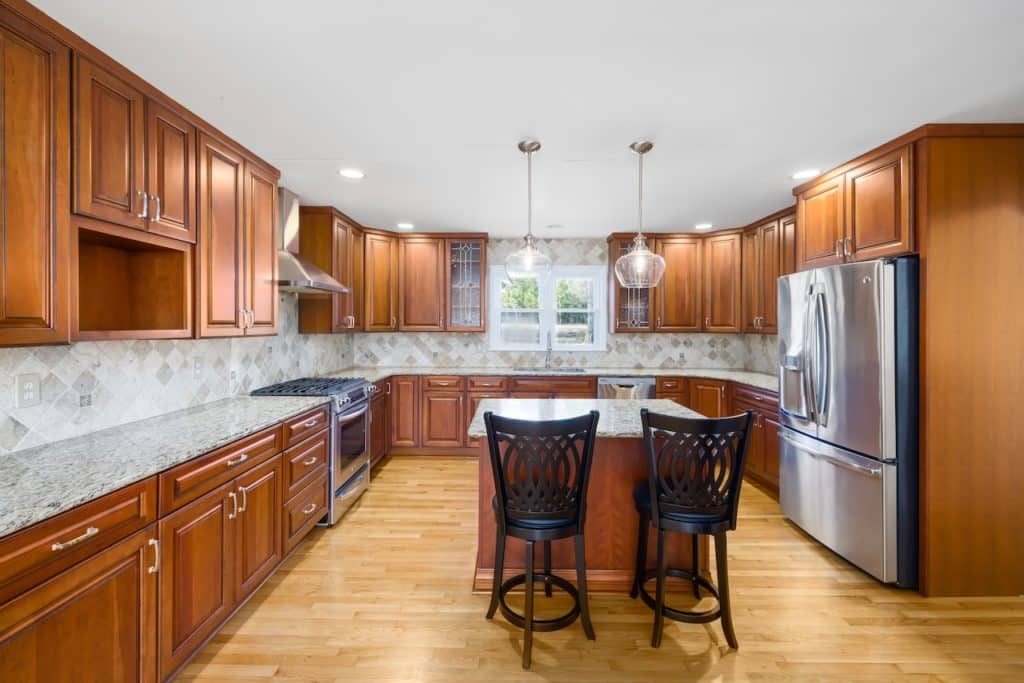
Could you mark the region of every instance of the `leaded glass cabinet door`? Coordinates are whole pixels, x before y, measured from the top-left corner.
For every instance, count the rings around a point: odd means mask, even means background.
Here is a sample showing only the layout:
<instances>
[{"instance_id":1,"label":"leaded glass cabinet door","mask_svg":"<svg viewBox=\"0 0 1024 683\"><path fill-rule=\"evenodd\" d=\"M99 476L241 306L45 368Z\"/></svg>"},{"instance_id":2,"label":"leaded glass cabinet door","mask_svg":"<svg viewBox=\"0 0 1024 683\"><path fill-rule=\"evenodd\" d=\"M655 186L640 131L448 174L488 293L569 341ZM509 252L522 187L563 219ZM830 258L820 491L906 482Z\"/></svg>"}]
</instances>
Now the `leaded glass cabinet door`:
<instances>
[{"instance_id":1,"label":"leaded glass cabinet door","mask_svg":"<svg viewBox=\"0 0 1024 683\"><path fill-rule=\"evenodd\" d=\"M486 256L486 239L470 239L462 240L448 239L447 246L448 305L447 327L448 331L484 331L486 319L484 305L486 298L485 288Z\"/></svg>"},{"instance_id":2,"label":"leaded glass cabinet door","mask_svg":"<svg viewBox=\"0 0 1024 683\"><path fill-rule=\"evenodd\" d=\"M614 317L612 323L612 332L648 332L652 330L652 288L628 288L620 286L614 274L614 263L619 257L628 253L632 245L632 237L629 238L611 238L610 243L609 256L610 290L613 294ZM648 238L649 245L654 248L653 240Z\"/></svg>"}]
</instances>

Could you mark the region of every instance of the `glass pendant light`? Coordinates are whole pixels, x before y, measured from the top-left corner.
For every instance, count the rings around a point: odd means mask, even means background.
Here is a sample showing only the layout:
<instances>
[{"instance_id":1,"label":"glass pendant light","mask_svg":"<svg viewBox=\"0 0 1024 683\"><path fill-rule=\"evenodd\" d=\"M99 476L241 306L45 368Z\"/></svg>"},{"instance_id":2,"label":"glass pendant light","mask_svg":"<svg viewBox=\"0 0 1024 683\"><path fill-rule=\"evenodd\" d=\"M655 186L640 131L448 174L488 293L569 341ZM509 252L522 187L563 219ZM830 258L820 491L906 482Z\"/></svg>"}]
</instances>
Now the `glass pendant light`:
<instances>
[{"instance_id":1,"label":"glass pendant light","mask_svg":"<svg viewBox=\"0 0 1024 683\"><path fill-rule=\"evenodd\" d=\"M527 139L519 142L517 148L527 156L528 182L528 230L523 247L509 255L506 260L505 265L507 275L510 280L533 278L545 279L552 269L552 260L537 248L532 233L532 155L540 149L541 145L539 141Z\"/></svg>"},{"instance_id":2,"label":"glass pendant light","mask_svg":"<svg viewBox=\"0 0 1024 683\"><path fill-rule=\"evenodd\" d=\"M654 288L660 281L665 271L665 261L663 257L652 252L648 247L642 231L643 179L643 156L654 147L650 141L638 141L631 144L630 149L638 156L638 205L637 234L628 253L618 258L614 265L616 277L622 287L629 288Z\"/></svg>"}]
</instances>

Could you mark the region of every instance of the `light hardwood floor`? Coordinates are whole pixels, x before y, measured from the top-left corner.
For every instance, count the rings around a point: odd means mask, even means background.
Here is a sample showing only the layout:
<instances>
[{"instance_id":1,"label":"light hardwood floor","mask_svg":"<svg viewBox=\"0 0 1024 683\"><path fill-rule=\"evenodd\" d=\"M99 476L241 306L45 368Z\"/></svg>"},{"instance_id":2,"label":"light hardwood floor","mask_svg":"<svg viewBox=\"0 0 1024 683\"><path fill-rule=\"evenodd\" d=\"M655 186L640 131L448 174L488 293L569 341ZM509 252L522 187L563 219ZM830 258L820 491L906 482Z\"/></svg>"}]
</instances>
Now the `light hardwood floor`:
<instances>
[{"instance_id":1,"label":"light hardwood floor","mask_svg":"<svg viewBox=\"0 0 1024 683\"><path fill-rule=\"evenodd\" d=\"M177 679L184 681L535 681L836 680L1024 680L1024 599L924 599L914 592L885 588L808 539L782 518L774 501L751 485L743 490L738 529L729 536L729 555L738 651L729 651L718 624L695 626L667 621L661 649L649 648L652 612L626 596L592 595L592 613L598 640L587 641L578 623L560 632L535 634L532 671L520 669L521 632L500 619L484 620L488 596L470 593L475 555L477 463L473 458L394 458L384 464L368 492L338 528L317 531ZM562 603L540 592L535 603L549 615Z\"/></svg>"}]
</instances>

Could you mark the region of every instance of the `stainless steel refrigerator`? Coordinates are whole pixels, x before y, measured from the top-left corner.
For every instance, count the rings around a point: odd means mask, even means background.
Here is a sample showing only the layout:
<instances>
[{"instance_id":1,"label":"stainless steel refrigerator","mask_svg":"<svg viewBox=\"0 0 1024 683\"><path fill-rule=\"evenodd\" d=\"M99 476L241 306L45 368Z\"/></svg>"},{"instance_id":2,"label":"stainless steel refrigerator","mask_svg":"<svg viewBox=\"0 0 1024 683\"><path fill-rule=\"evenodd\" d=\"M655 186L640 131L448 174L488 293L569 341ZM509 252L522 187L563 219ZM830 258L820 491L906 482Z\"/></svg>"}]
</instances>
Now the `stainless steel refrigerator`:
<instances>
[{"instance_id":1,"label":"stainless steel refrigerator","mask_svg":"<svg viewBox=\"0 0 1024 683\"><path fill-rule=\"evenodd\" d=\"M918 259L913 256L834 266L800 272L778 279L780 411L780 503L783 514L837 554L884 582L916 588L918 544Z\"/></svg>"}]
</instances>

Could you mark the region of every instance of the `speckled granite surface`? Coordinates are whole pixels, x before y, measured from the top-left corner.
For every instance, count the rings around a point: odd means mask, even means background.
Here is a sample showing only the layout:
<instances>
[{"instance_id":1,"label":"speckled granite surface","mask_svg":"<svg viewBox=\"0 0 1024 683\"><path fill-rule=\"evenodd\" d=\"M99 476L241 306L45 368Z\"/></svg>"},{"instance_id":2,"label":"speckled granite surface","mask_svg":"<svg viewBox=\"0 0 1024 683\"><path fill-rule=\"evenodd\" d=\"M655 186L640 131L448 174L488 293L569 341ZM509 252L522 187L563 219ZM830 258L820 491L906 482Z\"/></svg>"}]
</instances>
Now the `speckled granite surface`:
<instances>
[{"instance_id":1,"label":"speckled granite surface","mask_svg":"<svg viewBox=\"0 0 1024 683\"><path fill-rule=\"evenodd\" d=\"M734 381L774 392L778 392L778 380L777 375L739 370L684 368L675 369L655 368L585 368L582 372L557 368L547 370L539 369L526 369L520 370L503 366L448 367L400 366L357 366L329 374L339 376L358 376L365 377L370 381L376 381L393 375L408 374L437 375L441 374L456 375L537 375L568 376L669 376L688 377Z\"/></svg>"},{"instance_id":2,"label":"speckled granite surface","mask_svg":"<svg viewBox=\"0 0 1024 683\"><path fill-rule=\"evenodd\" d=\"M324 403L324 397L254 397L242 396L223 400L12 453L0 458L0 537L9 534L171 467Z\"/></svg>"},{"instance_id":3,"label":"speckled granite surface","mask_svg":"<svg viewBox=\"0 0 1024 683\"><path fill-rule=\"evenodd\" d=\"M614 438L640 438L643 434L639 410L646 408L653 412L684 417L700 418L702 415L667 399L637 400L607 399L484 399L480 403L467 431L470 437L486 437L483 415L488 411L510 418L533 420L543 420L562 419L585 414L591 410L597 410L600 414L597 430L597 437Z\"/></svg>"}]
</instances>

